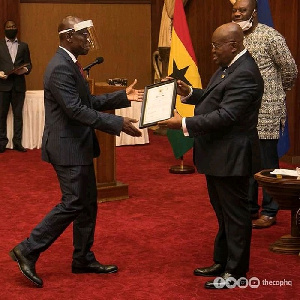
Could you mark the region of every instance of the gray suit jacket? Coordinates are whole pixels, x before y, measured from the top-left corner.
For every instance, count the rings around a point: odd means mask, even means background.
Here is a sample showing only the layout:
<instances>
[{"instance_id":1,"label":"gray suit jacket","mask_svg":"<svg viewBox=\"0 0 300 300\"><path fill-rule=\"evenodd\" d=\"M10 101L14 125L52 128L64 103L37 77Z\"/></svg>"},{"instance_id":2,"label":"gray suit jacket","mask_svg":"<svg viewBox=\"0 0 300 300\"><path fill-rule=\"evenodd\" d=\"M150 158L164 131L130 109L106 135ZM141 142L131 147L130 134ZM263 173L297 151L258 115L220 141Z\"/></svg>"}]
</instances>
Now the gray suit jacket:
<instances>
[{"instance_id":1,"label":"gray suit jacket","mask_svg":"<svg viewBox=\"0 0 300 300\"><path fill-rule=\"evenodd\" d=\"M7 79L3 80L0 79L0 91L10 91L14 85L16 92L25 92L26 88L25 75L29 74L32 68L30 56L30 52L27 43L19 41L18 49L15 61L15 63L13 63L8 49L4 38L0 42L0 71L4 71L4 73L8 72L12 70L16 67L23 65L23 64L28 63L28 72L23 75L17 75L13 74L9 75Z\"/></svg>"},{"instance_id":2,"label":"gray suit jacket","mask_svg":"<svg viewBox=\"0 0 300 300\"><path fill-rule=\"evenodd\" d=\"M186 119L187 128L190 135L195 137L194 148L194 162L199 172L209 175L216 176L247 176L256 172L260 169L260 159L257 129L258 114L261 103L263 92L264 83L258 68L254 60L248 52L246 52L224 72L220 67L212 77L206 89L195 89L188 103L195 104L195 116Z\"/></svg>"},{"instance_id":3,"label":"gray suit jacket","mask_svg":"<svg viewBox=\"0 0 300 300\"><path fill-rule=\"evenodd\" d=\"M118 91L113 93L96 96L90 94L88 84L81 74L77 66L63 49L59 48L54 56L49 63L46 69L44 78L45 106L45 125L42 143L42 159L53 164L62 165L87 165L92 163L94 157L98 156L100 153L99 145L95 135L94 128L110 134L119 135L121 131L123 123L123 118L112 114L99 112L102 111L131 106L124 91Z\"/></svg>"}]
</instances>

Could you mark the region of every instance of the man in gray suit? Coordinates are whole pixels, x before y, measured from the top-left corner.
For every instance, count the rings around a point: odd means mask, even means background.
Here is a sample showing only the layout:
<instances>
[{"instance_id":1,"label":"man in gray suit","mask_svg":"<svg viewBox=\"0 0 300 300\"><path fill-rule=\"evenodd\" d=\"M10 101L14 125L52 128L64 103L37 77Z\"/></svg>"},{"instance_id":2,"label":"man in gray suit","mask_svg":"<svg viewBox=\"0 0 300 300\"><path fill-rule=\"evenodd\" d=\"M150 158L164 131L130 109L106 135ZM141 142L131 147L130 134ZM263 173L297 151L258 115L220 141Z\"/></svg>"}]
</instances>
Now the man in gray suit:
<instances>
[{"instance_id":1,"label":"man in gray suit","mask_svg":"<svg viewBox=\"0 0 300 300\"><path fill-rule=\"evenodd\" d=\"M217 217L219 225L219 230L215 239L213 260L214 264L209 267L195 269L194 274L198 276L221 276L219 285L214 284L214 281L207 281L204 288L226 288L225 282L229 283L245 277L249 269L250 247L252 227L248 199L249 176L259 170L259 157L258 136L256 128L263 90L263 81L258 68L254 60L243 45L243 33L239 25L232 23L222 25L216 29L212 37L212 51L213 59L220 67L212 77L206 89L192 89L182 81L178 81L178 94L186 97L182 101L195 105L195 117L182 118L177 112L174 117L159 123L173 129L183 129L184 134L195 138L194 147L194 162L199 173L203 173L206 177L209 196Z\"/></svg>"},{"instance_id":2,"label":"man in gray suit","mask_svg":"<svg viewBox=\"0 0 300 300\"><path fill-rule=\"evenodd\" d=\"M63 19L58 28L60 40L60 46L48 65L44 77L45 107L45 126L42 143L42 159L52 164L57 174L62 194L61 202L52 209L38 225L34 228L29 237L12 249L10 253L11 257L18 262L21 272L30 280L39 287L43 287L43 280L36 274L35 265L40 253L46 250L63 232L73 221L73 243L74 247L72 267L72 273L110 273L117 272L118 268L114 265L103 265L98 262L92 250L97 212L97 190L93 162L93 158L99 156L100 152L99 145L94 130L97 129L113 135L119 135L121 131L133 136L140 136L141 132L132 124L136 120L111 114L98 112L102 111L130 106L130 100L142 101L143 91L133 90L133 84L124 90L98 96L91 95L86 81L77 62L78 55L86 55L90 48L94 44L89 29L93 28L91 21L83 21L76 17L70 16Z\"/></svg>"},{"instance_id":3,"label":"man in gray suit","mask_svg":"<svg viewBox=\"0 0 300 300\"><path fill-rule=\"evenodd\" d=\"M5 22L4 28L5 30L5 39L0 40L0 153L4 152L8 143L7 132L7 117L10 105L11 103L14 119L14 123L13 146L15 150L22 152L26 152L26 149L22 145L23 117L23 108L25 97L26 86L25 79L25 75L29 74L32 68L29 49L27 44L17 39L18 30L14 21L9 20ZM15 69L13 73L10 72Z\"/></svg>"}]
</instances>

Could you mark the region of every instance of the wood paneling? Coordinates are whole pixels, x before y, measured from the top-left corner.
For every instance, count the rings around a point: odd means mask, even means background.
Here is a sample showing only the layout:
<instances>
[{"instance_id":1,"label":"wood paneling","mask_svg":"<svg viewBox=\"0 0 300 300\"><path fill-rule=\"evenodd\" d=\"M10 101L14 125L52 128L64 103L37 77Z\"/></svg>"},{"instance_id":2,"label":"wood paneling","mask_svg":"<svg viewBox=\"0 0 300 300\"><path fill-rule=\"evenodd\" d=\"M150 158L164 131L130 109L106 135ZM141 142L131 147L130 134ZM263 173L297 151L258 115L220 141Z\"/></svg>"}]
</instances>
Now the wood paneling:
<instances>
[{"instance_id":1,"label":"wood paneling","mask_svg":"<svg viewBox=\"0 0 300 300\"><path fill-rule=\"evenodd\" d=\"M32 73L27 77L27 83L28 89L43 89L43 75L47 64L55 52L59 42L57 31L57 26L65 16L72 15L78 16L83 19L92 19L100 42L100 50L92 51L86 56L80 56L79 61L84 66L95 60L95 58L100 56L104 57L104 63L93 67L90 72L90 78L94 78L98 82L105 81L109 78L119 77L128 79L129 84L136 78L138 79L137 87L141 88L151 82L151 6L148 4L117 4L113 5L105 4L72 4L72 6L66 4L44 3L22 3L20 9L21 29L22 39L28 43L30 48L33 65Z\"/></svg>"},{"instance_id":2,"label":"wood paneling","mask_svg":"<svg viewBox=\"0 0 300 300\"><path fill-rule=\"evenodd\" d=\"M4 23L8 20L13 20L17 24L18 28L20 24L19 7L19 0L0 0L0 24L1 28L0 33L0 38L3 38L4 36Z\"/></svg>"},{"instance_id":3,"label":"wood paneling","mask_svg":"<svg viewBox=\"0 0 300 300\"><path fill-rule=\"evenodd\" d=\"M156 51L158 47L159 35L160 26L162 10L164 4L164 0L152 0L151 15L151 55L155 51ZM154 78L154 69L152 68L151 78Z\"/></svg>"},{"instance_id":4,"label":"wood paneling","mask_svg":"<svg viewBox=\"0 0 300 300\"><path fill-rule=\"evenodd\" d=\"M59 3L86 4L132 4L150 4L151 2L151 0L20 0L20 3Z\"/></svg>"}]
</instances>

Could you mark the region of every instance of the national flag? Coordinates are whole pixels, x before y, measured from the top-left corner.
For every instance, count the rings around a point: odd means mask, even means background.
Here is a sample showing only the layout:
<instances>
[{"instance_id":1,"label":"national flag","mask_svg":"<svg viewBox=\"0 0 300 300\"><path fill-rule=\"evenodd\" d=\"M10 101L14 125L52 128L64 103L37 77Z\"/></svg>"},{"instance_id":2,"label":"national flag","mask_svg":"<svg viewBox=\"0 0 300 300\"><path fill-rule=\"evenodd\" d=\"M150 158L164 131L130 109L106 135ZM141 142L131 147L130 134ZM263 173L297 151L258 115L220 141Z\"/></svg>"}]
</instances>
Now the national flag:
<instances>
[{"instance_id":1,"label":"national flag","mask_svg":"<svg viewBox=\"0 0 300 300\"><path fill-rule=\"evenodd\" d=\"M288 126L288 117L286 114L285 126L284 124L284 128L282 131L282 126L280 123L280 129L279 138L278 142L277 147L278 156L281 157L287 153L290 147L289 131ZM274 27L271 12L269 5L269 1L267 0L258 0L258 21L271 27Z\"/></svg>"},{"instance_id":2,"label":"national flag","mask_svg":"<svg viewBox=\"0 0 300 300\"><path fill-rule=\"evenodd\" d=\"M179 79L196 88L200 88L202 87L197 65L196 58L192 44L183 5L182 0L177 0L175 1L171 45L168 72L169 76ZM184 136L182 130L176 130L168 129L167 135L173 149L174 154L176 158L181 158L193 145L193 138L187 137ZM184 117L189 117L194 115L194 106L190 105L182 104L180 100L180 96L178 96L176 100L176 108L179 114Z\"/></svg>"}]
</instances>

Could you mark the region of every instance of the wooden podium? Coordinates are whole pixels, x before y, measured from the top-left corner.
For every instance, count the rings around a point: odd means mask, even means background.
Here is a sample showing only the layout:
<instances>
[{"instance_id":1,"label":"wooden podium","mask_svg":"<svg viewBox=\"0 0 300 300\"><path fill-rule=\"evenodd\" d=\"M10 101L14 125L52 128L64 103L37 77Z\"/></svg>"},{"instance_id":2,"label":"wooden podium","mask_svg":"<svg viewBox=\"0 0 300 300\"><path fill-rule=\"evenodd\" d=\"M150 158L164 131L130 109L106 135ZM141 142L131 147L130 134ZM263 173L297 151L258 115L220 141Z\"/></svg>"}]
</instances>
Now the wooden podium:
<instances>
[{"instance_id":1,"label":"wooden podium","mask_svg":"<svg viewBox=\"0 0 300 300\"><path fill-rule=\"evenodd\" d=\"M111 201L125 199L129 198L128 189L128 184L121 183L116 180L116 155L115 136L96 130L96 135L98 139L101 151L100 157L94 159L98 196L98 201L101 202ZM91 90L95 95L106 93L110 93L124 88L126 87L112 86L103 86L98 83L95 83ZM106 111L114 114L114 111Z\"/></svg>"}]
</instances>

